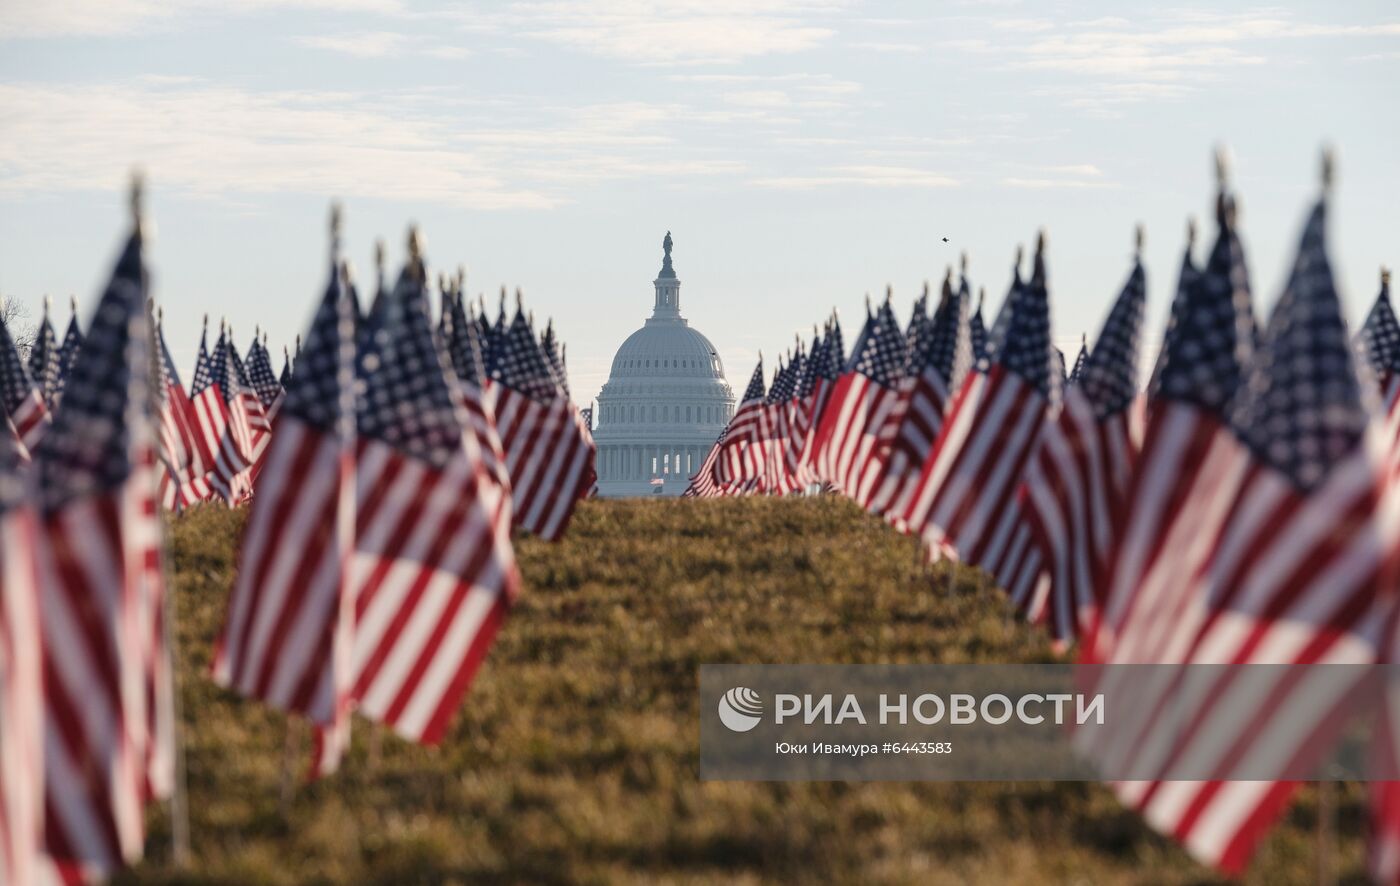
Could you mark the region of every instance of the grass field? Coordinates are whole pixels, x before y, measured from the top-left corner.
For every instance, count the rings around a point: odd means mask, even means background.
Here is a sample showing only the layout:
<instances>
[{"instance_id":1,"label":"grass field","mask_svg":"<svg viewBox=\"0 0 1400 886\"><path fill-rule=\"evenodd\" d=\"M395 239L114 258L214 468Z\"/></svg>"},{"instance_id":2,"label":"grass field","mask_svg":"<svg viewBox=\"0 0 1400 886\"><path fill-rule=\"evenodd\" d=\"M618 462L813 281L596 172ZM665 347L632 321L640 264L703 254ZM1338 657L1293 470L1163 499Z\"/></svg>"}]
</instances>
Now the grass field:
<instances>
[{"instance_id":1,"label":"grass field","mask_svg":"<svg viewBox=\"0 0 1400 886\"><path fill-rule=\"evenodd\" d=\"M338 775L298 789L286 815L279 810L279 771L287 729L283 717L217 689L205 676L230 581L242 513L206 507L174 521L171 543L177 593L193 854L189 870L172 868L164 810L153 812L147 862L117 878L120 883L571 883L576 882L1213 883L1213 876L1119 807L1107 790L1090 784L779 784L698 782L697 665L705 663L1048 661L1054 656L1040 631L1012 622L1000 598L967 569L953 574L919 566L913 544L839 499L770 500L586 502L560 545L521 539L517 548L526 585L443 747L416 748L356 720L354 748ZM1316 883L1315 796L1307 791L1261 852L1247 880L1253 883ZM1364 812L1361 789L1351 785L1339 795L1333 864L1343 883L1362 880Z\"/></svg>"}]
</instances>

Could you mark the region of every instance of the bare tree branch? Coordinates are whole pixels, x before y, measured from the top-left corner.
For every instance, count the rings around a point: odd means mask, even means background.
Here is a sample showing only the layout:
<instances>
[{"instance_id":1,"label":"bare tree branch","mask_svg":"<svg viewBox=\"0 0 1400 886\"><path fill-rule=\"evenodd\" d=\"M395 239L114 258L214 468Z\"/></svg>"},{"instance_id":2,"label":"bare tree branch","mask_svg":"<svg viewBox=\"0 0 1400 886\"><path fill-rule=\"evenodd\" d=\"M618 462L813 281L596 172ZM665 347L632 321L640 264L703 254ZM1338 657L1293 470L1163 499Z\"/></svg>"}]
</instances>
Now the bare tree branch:
<instances>
[{"instance_id":1,"label":"bare tree branch","mask_svg":"<svg viewBox=\"0 0 1400 886\"><path fill-rule=\"evenodd\" d=\"M14 342L22 360L27 361L29 353L34 343L37 332L37 328L27 307L17 299L0 296L0 317Z\"/></svg>"}]
</instances>

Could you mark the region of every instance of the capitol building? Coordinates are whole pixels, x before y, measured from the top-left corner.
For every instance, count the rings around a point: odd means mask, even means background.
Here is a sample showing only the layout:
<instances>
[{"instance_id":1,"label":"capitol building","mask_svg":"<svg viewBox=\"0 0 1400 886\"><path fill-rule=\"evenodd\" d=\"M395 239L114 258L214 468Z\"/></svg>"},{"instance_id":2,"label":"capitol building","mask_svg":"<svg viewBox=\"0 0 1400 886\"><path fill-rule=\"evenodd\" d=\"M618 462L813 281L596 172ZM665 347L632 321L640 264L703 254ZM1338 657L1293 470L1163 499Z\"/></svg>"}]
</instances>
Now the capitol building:
<instances>
[{"instance_id":1,"label":"capitol building","mask_svg":"<svg viewBox=\"0 0 1400 886\"><path fill-rule=\"evenodd\" d=\"M680 315L679 282L672 264L672 240L668 231L663 243L663 265L654 283L654 305L651 317L622 343L612 363L610 377L597 398L594 433L599 496L680 495L734 412L734 395L724 376L722 362L711 342Z\"/></svg>"}]
</instances>

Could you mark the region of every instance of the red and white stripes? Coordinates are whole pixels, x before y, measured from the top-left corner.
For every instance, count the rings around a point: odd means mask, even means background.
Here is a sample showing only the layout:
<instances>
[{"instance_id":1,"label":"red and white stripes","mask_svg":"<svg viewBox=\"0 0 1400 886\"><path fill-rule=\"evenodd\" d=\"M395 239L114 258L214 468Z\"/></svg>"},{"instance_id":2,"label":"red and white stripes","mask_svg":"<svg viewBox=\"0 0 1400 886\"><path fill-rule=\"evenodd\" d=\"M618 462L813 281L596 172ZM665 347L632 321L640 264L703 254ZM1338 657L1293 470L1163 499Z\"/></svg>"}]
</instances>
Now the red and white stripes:
<instances>
[{"instance_id":1,"label":"red and white stripes","mask_svg":"<svg viewBox=\"0 0 1400 886\"><path fill-rule=\"evenodd\" d=\"M472 458L465 447L440 470L406 457L378 441L362 440L357 460L357 503L356 540L349 575L349 591L355 607L355 628L352 646L352 695L362 713L413 740L432 744L440 740L519 588L509 537L509 508L503 500L506 494L481 472L480 458Z\"/></svg>"},{"instance_id":2,"label":"red and white stripes","mask_svg":"<svg viewBox=\"0 0 1400 886\"><path fill-rule=\"evenodd\" d=\"M1124 517L1141 437L1141 426L1133 420L1138 411L1132 408L1100 420L1083 389L1072 385L1066 392L1063 408L1047 428L1026 475L1022 509L1053 589L1044 607L1028 599L1028 616L1035 620L1046 619L1057 642L1068 643L1090 630L1104 595L1105 574L1116 543L1116 527Z\"/></svg>"},{"instance_id":3,"label":"red and white stripes","mask_svg":"<svg viewBox=\"0 0 1400 886\"><path fill-rule=\"evenodd\" d=\"M0 884L24 884L36 881L42 836L44 711L42 689L41 627L39 614L40 588L33 555L38 539L37 522L31 504L21 503L0 512Z\"/></svg>"},{"instance_id":4,"label":"red and white stripes","mask_svg":"<svg viewBox=\"0 0 1400 886\"><path fill-rule=\"evenodd\" d=\"M494 414L510 480L510 487L516 522L545 540L557 540L566 529L576 503L584 497L593 484L595 446L579 411L562 391L544 403L503 385L489 383L496 397Z\"/></svg>"},{"instance_id":5,"label":"red and white stripes","mask_svg":"<svg viewBox=\"0 0 1400 886\"><path fill-rule=\"evenodd\" d=\"M924 540L931 556L958 559L975 564L997 558L992 542L1006 535L995 531L1014 503L1020 481L1042 431L1047 400L1040 392L997 363L989 371L970 373L923 468L902 519Z\"/></svg>"}]
</instances>

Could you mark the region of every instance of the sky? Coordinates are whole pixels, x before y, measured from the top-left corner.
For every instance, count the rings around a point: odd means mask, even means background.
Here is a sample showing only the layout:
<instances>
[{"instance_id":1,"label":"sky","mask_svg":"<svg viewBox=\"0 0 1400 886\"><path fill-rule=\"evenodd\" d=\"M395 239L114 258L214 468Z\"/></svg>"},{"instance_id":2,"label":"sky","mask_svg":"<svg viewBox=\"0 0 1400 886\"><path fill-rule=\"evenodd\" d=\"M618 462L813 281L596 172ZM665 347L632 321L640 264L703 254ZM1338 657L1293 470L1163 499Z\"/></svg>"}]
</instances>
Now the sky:
<instances>
[{"instance_id":1,"label":"sky","mask_svg":"<svg viewBox=\"0 0 1400 886\"><path fill-rule=\"evenodd\" d=\"M901 320L921 288L967 251L973 287L986 286L989 318L1006 291L1016 247L1046 230L1054 337L1071 358L1081 334L1093 337L1132 264L1134 225L1146 226L1150 349L1156 349L1192 214L1201 220L1200 256L1213 236L1214 150L1225 145L1258 307L1265 312L1280 291L1306 211L1318 194L1321 147L1335 148L1338 175L1329 213L1332 258L1351 320L1358 324L1376 293L1379 266L1400 263L1400 11L1390 2L1142 5L1082 0L911 3L850 0L583 0L579 2L429 3L395 0L0 0L0 295L21 301L35 317L48 293L60 335L71 294L86 318L128 226L125 192L132 168L145 170L153 237L148 257L170 347L188 383L203 314L228 318L242 347L259 325L277 350L302 330L326 279L328 204L345 203L345 250L363 280L373 276L373 242L383 237L396 274L410 221L421 225L431 270L466 269L470 294L519 288L538 317L552 316L567 347L573 396L586 404L606 379L614 349L649 315L664 233L672 231L683 314L718 347L730 384L741 389L760 350L771 359L835 307L852 339L867 295L891 289Z\"/></svg>"}]
</instances>

